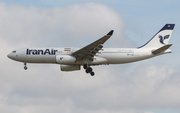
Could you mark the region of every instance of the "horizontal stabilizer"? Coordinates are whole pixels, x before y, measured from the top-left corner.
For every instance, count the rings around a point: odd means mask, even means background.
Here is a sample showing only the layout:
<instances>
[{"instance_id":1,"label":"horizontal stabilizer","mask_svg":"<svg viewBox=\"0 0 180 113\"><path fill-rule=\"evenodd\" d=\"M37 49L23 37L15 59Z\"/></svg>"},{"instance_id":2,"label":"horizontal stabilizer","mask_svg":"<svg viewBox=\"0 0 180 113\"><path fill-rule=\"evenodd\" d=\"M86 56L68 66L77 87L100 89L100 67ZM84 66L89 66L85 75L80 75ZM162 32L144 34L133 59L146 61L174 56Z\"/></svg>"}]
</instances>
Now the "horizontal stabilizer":
<instances>
[{"instance_id":1,"label":"horizontal stabilizer","mask_svg":"<svg viewBox=\"0 0 180 113\"><path fill-rule=\"evenodd\" d=\"M153 54L155 55L161 53L165 51L171 46L173 45L171 44L167 44L169 45L166 45L162 47L161 47L158 49L152 51Z\"/></svg>"}]
</instances>

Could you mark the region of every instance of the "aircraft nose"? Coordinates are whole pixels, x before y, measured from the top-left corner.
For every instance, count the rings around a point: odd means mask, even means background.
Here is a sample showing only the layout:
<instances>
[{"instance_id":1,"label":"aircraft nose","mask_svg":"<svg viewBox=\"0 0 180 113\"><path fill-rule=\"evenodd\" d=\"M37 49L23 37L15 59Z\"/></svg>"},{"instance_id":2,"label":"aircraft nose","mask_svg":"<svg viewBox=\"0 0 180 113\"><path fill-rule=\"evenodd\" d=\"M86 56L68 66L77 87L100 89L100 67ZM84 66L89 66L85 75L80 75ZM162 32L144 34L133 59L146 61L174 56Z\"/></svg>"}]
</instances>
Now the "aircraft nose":
<instances>
[{"instance_id":1,"label":"aircraft nose","mask_svg":"<svg viewBox=\"0 0 180 113\"><path fill-rule=\"evenodd\" d=\"M10 53L6 56L11 59L12 59L12 54Z\"/></svg>"},{"instance_id":2,"label":"aircraft nose","mask_svg":"<svg viewBox=\"0 0 180 113\"><path fill-rule=\"evenodd\" d=\"M7 57L10 58L10 54L8 54Z\"/></svg>"}]
</instances>

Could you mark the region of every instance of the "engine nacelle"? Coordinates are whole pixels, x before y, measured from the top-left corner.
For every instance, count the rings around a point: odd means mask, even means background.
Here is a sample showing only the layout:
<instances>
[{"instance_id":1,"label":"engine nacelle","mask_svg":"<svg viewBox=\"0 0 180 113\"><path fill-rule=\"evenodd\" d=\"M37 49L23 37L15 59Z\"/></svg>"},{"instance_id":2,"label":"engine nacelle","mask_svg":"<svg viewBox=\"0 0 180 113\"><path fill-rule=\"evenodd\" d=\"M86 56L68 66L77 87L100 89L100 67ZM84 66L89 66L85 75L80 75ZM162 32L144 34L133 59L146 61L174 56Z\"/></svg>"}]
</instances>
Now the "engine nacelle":
<instances>
[{"instance_id":1,"label":"engine nacelle","mask_svg":"<svg viewBox=\"0 0 180 113\"><path fill-rule=\"evenodd\" d=\"M76 60L76 58L72 56L68 55L57 55L56 58L56 63L63 64L71 64L75 62Z\"/></svg>"},{"instance_id":2,"label":"engine nacelle","mask_svg":"<svg viewBox=\"0 0 180 113\"><path fill-rule=\"evenodd\" d=\"M80 65L61 65L60 68L61 66L61 71L71 71L80 70Z\"/></svg>"}]
</instances>

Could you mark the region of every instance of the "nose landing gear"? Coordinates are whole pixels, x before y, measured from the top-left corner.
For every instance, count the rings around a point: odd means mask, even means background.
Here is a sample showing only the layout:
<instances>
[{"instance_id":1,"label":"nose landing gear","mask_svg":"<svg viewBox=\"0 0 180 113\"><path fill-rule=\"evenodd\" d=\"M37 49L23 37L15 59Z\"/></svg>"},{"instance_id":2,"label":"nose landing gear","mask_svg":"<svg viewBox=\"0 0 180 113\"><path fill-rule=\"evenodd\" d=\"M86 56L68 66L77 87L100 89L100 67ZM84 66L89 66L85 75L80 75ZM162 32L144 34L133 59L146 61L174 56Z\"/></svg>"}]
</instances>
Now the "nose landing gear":
<instances>
[{"instance_id":1,"label":"nose landing gear","mask_svg":"<svg viewBox=\"0 0 180 113\"><path fill-rule=\"evenodd\" d=\"M24 69L27 70L27 67L25 62L24 65Z\"/></svg>"}]
</instances>

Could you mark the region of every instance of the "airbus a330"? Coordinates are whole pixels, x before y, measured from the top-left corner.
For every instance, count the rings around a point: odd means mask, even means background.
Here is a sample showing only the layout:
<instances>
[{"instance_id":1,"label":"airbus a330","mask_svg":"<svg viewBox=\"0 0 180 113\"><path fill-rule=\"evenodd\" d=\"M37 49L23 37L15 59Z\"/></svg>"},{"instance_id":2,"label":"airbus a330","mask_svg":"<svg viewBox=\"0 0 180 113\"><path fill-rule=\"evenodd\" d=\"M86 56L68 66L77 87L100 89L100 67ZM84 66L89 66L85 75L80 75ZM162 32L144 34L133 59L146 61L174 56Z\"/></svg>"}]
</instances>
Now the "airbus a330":
<instances>
[{"instance_id":1,"label":"airbus a330","mask_svg":"<svg viewBox=\"0 0 180 113\"><path fill-rule=\"evenodd\" d=\"M17 49L13 51L7 55L10 59L24 63L24 69L27 70L27 68L26 64L29 63L47 63L60 64L60 67L61 71L71 71L80 70L82 65L85 70L86 73L90 73L93 77L95 75L94 70L93 72L92 66L98 65L102 65L117 64L129 63L146 59L168 53L171 53L171 50L167 49L173 44L168 44L170 38L175 25L176 24L166 24L158 33L145 44L143 46L136 48L104 48L103 45L113 34L113 30L111 30L108 34L92 43L82 48L74 48L70 47L66 48L55 48L51 47L39 48L25 48Z\"/></svg>"}]
</instances>

